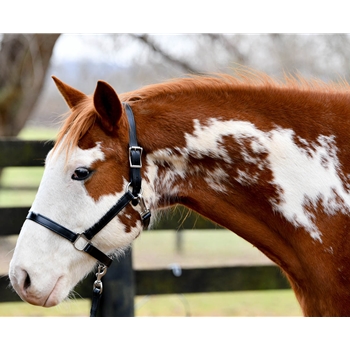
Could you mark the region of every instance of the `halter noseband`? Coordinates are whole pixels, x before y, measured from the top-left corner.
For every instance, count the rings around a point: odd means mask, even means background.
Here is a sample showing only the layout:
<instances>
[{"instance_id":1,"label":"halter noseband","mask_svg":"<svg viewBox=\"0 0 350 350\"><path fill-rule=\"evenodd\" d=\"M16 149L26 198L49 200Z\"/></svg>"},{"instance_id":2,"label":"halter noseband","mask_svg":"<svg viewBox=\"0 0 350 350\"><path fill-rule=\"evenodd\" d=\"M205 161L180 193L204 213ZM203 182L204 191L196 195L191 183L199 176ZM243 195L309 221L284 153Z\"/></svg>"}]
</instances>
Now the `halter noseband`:
<instances>
[{"instance_id":1,"label":"halter noseband","mask_svg":"<svg viewBox=\"0 0 350 350\"><path fill-rule=\"evenodd\" d=\"M70 241L77 250L88 253L102 264L99 268L97 275L97 280L94 285L94 295L96 287L100 295L102 291L102 284L100 279L106 272L106 268L112 264L112 259L93 245L91 241L94 236L100 231L123 209L131 202L133 206L140 205L141 209L140 216L145 229L149 224L151 215L150 211L146 206L141 193L141 182L142 154L143 148L138 145L137 141L135 119L131 108L127 103L123 103L129 123L129 152L130 180L125 193L118 201L101 219L88 229L81 233L76 233L70 230L48 218L40 214L30 211L26 218L39 224L54 232ZM131 186L133 191L128 190ZM99 272L101 268L103 272Z\"/></svg>"}]
</instances>

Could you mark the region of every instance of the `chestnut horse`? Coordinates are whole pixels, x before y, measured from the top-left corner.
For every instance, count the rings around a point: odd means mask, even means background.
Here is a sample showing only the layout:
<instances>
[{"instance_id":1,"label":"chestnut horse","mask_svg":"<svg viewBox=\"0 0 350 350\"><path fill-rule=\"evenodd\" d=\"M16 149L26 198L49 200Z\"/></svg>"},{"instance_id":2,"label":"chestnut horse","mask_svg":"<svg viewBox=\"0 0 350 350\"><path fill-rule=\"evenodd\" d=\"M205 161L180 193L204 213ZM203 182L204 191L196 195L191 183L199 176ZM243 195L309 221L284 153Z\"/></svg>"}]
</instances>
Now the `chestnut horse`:
<instances>
[{"instance_id":1,"label":"chestnut horse","mask_svg":"<svg viewBox=\"0 0 350 350\"><path fill-rule=\"evenodd\" d=\"M56 84L71 110L60 131L55 147L47 156L44 174L29 216L22 227L11 264L9 274L13 287L23 300L33 304L48 307L58 304L67 297L75 285L94 268L98 255L87 254L87 245L106 259L128 247L144 228L141 215L177 204L182 204L239 235L254 245L281 268L287 277L306 316L350 316L350 96L347 85L326 84L290 78L280 82L261 74L245 74L235 77L225 75L184 78L149 86L118 96L112 87L105 82L99 81L93 96L88 96L55 78ZM37 215L76 233L89 231L126 194L130 194L130 168L137 168L142 179L142 189L131 195L114 216L105 222L96 236L84 239L80 249L53 232L52 226L34 220ZM129 148L133 123L128 116L128 110L133 111L138 145ZM135 149L140 158L136 165L130 158Z\"/></svg>"}]
</instances>

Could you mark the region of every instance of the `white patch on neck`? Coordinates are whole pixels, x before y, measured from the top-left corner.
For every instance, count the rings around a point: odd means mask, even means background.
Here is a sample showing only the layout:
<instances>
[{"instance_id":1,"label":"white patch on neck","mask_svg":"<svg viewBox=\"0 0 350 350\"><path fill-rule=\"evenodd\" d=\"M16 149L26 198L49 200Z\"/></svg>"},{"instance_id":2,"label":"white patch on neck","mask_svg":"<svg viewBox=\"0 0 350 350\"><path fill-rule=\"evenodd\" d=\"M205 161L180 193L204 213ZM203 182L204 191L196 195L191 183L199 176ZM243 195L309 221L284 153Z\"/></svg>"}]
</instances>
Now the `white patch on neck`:
<instances>
[{"instance_id":1,"label":"white patch on neck","mask_svg":"<svg viewBox=\"0 0 350 350\"><path fill-rule=\"evenodd\" d=\"M194 120L194 130L193 134L185 133L186 144L186 148L189 153L196 158L200 159L206 156L214 158L219 158L223 160L228 163L231 163L231 159L226 149L222 145L222 138L231 134L231 131L224 127L226 122L221 122L215 119L210 119L208 125L202 126L198 120Z\"/></svg>"},{"instance_id":2,"label":"white patch on neck","mask_svg":"<svg viewBox=\"0 0 350 350\"><path fill-rule=\"evenodd\" d=\"M313 222L314 216L305 206L310 206L316 209L318 204L322 204L325 214L333 215L337 212L349 213L350 205L350 198L349 193L345 190L344 185L338 173L340 171L336 145L334 136L328 136L320 135L317 139L317 143L312 144L304 140L305 148L301 148L296 145L293 140L294 131L278 129L271 132L271 141L269 159L274 177L274 183L284 191L281 197L283 200L279 205L275 205L275 209L282 213L288 220L298 226L304 226L310 233L313 238L321 241L321 233ZM273 153L273 149L279 150Z\"/></svg>"},{"instance_id":3,"label":"white patch on neck","mask_svg":"<svg viewBox=\"0 0 350 350\"><path fill-rule=\"evenodd\" d=\"M225 121L212 118L206 121L206 125L201 125L198 120L194 120L194 134L185 133L186 147L181 149L177 148L175 153L170 149L159 150L147 156L147 175L151 183L157 182L162 184L163 189L175 194L177 189L173 187L175 179L185 179L195 171L201 171L209 187L219 192L226 192L229 178L221 166L234 166L234 159L225 146L224 137L231 137L241 146L240 157L243 161L238 170L238 177L234 180L245 186L259 185L259 174L254 175L244 169L244 165L254 164L262 172L268 168L272 173L273 179L270 183L280 189L279 200L271 199L271 204L274 210L280 213L291 223L296 227L302 227L309 232L312 238L321 242L321 233L316 225L313 211L317 210L317 205L321 205L325 214L332 215L338 212L350 213L350 197L339 175L340 169L334 136L319 135L316 142L312 143L295 135L291 129L277 128L269 132L264 132L258 129L251 122L229 120ZM207 157L218 160L217 167L213 173L205 171L205 164L194 169L188 161L190 155L195 158L200 159ZM157 163L165 162L173 165L166 170L163 180L159 178ZM249 142L250 147L248 153L245 143ZM297 138L298 144L294 143Z\"/></svg>"}]
</instances>

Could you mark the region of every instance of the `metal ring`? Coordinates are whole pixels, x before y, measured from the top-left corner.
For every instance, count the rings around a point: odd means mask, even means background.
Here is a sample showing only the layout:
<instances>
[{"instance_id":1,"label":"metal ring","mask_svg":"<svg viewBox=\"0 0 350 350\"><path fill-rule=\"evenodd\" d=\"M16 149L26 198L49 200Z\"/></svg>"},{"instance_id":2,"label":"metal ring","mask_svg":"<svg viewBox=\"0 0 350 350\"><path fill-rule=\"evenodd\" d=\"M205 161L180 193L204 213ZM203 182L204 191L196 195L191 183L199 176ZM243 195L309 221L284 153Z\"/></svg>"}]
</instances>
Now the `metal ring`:
<instances>
[{"instance_id":1,"label":"metal ring","mask_svg":"<svg viewBox=\"0 0 350 350\"><path fill-rule=\"evenodd\" d=\"M131 182L129 182L126 186L125 190L126 194L128 191L131 195L132 194L134 200L135 198L135 200L140 198L138 196L141 195L142 195L142 190L143 192L142 186L140 190L140 191L137 196L135 196L133 194L129 189L130 185L131 187Z\"/></svg>"}]
</instances>

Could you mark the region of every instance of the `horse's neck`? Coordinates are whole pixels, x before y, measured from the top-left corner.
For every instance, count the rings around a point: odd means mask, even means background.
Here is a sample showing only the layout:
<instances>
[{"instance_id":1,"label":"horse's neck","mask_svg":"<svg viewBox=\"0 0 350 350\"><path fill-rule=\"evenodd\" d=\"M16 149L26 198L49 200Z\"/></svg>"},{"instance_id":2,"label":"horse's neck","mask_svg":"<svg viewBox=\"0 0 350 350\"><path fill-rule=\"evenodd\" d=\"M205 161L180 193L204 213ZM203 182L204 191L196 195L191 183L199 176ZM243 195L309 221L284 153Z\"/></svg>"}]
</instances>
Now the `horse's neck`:
<instances>
[{"instance_id":1,"label":"horse's neck","mask_svg":"<svg viewBox=\"0 0 350 350\"><path fill-rule=\"evenodd\" d=\"M138 135L146 150L147 158L147 166L145 175L157 194L155 206L162 207L176 203L182 203L222 225L232 229L232 219L235 215L234 203L239 203L239 213L243 207L253 209L252 202L257 207L266 209L272 205L267 202L277 196L276 191L268 182L271 178L271 172L266 166L268 151L266 140L270 137L267 133L262 131L250 121L240 119L242 114L234 108L235 102L226 103L225 108L223 101L218 101L217 105L200 100L197 95L198 106L180 105L172 109L167 106L164 110L159 106L152 106L155 111L153 115L143 116L136 109L137 123L139 127ZM146 111L152 108L143 106ZM251 119L257 118L252 114Z\"/></svg>"},{"instance_id":2,"label":"horse's neck","mask_svg":"<svg viewBox=\"0 0 350 350\"><path fill-rule=\"evenodd\" d=\"M208 217L212 220L238 233L245 232L244 223L249 223L250 230L274 230L279 224L284 227L283 233L298 227L303 227L314 241L321 240L322 231L315 226L313 209L308 213L305 207L305 198L317 201L319 196L332 196L332 188L339 188L339 195L343 197L346 203L350 203L348 196L341 189L344 185L332 175L339 170L335 144L335 136L330 133L326 122L328 115L322 111L322 104L312 94L290 93L282 91L254 90L238 90L228 96L220 97L213 101L200 96L187 98L187 104L182 101L177 105L169 103L161 105L143 106L145 111L154 111L152 115L144 116L137 110L139 129L138 133L146 147L148 169L146 175L154 188L159 200L156 204L160 207L175 203L181 203ZM280 213L283 220L283 225L280 217L275 215L276 211ZM332 124L332 133L336 129L336 125ZM252 224L252 220L256 220L256 227ZM301 106L300 99L305 103Z\"/></svg>"},{"instance_id":3,"label":"horse's neck","mask_svg":"<svg viewBox=\"0 0 350 350\"><path fill-rule=\"evenodd\" d=\"M277 206L281 203L280 193L287 190L298 191L300 205L308 189L305 179L322 171L322 159L328 161L335 171L337 166L335 156L346 158L348 156L347 137L337 130L343 123L333 123L329 131L329 115L324 112L324 106L312 94L297 92L260 90L252 89L238 89L228 94L217 95L215 99L210 99L206 96L186 96L182 102L168 97L169 102L144 103L136 110L138 130L138 134L146 150L148 167L147 175L151 184L155 187L160 199L157 204L161 206L180 201L214 220L218 216L213 214L213 203L231 206L239 201L252 211L257 207L263 207L266 218L266 211L279 211L290 221L299 213L287 211L291 208ZM349 103L337 104L338 112L346 105L347 110L343 114L350 113ZM225 215L218 223L227 226L227 211L221 210ZM335 155L335 137L340 153ZM306 225L311 223L301 216L300 220ZM309 233L317 240L318 235L317 231ZM333 101L328 100L326 106L330 109Z\"/></svg>"},{"instance_id":4,"label":"horse's neck","mask_svg":"<svg viewBox=\"0 0 350 350\"><path fill-rule=\"evenodd\" d=\"M311 303L324 293L332 293L332 280L327 285L324 273L330 266L336 268L334 253L339 241L333 234L342 234L343 228L349 226L350 198L344 182L350 170L347 162L349 151L344 125L333 117L338 112L338 118L350 114L349 103L338 103L337 108L332 110L332 99L327 97L327 113L319 101L312 103L312 97L305 95L302 103L292 96L281 96L281 100L272 101L262 94L245 94L240 102L233 97L225 106L221 100L218 104L199 101L198 106L180 106L171 112L171 106L148 108L156 110L154 115L138 119L140 143L145 145L147 157L145 176L153 191L153 203L157 208L177 203L183 204L243 237L257 247L284 269L294 285L300 300L304 298L310 309L306 313L315 314L323 312L321 305ZM320 289L320 296L308 295L305 287L312 283L318 288L323 283L324 290ZM342 266L350 252L345 251L337 256L338 265ZM339 312L334 305L327 312ZM338 272L331 270L327 274L336 276ZM328 259L333 259L331 264L327 264Z\"/></svg>"}]
</instances>

